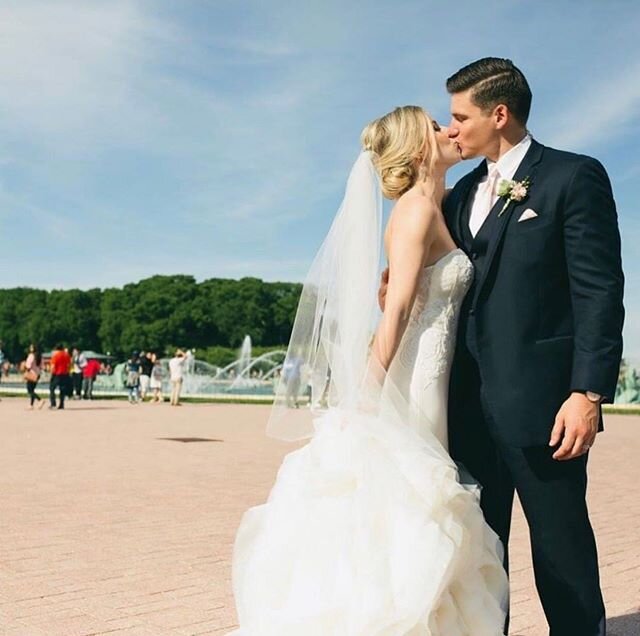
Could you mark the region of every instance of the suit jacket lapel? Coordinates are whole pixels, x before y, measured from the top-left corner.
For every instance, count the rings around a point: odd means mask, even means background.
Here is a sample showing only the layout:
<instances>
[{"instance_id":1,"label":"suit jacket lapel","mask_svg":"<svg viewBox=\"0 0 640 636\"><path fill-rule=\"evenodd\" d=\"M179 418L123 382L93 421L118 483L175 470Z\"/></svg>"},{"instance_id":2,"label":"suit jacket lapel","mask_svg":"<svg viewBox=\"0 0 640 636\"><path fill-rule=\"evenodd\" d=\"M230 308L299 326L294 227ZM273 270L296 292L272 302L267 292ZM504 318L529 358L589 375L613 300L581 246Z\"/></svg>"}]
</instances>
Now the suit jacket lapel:
<instances>
[{"instance_id":1,"label":"suit jacket lapel","mask_svg":"<svg viewBox=\"0 0 640 636\"><path fill-rule=\"evenodd\" d=\"M523 201L519 202L511 201L502 215L495 219L492 235L487 253L486 263L482 274L477 286L477 297L481 292L496 253L498 247L503 237L508 223L515 208L526 203L527 197ZM513 177L513 181L521 181L528 176L531 182L531 187L535 187L533 176L536 166L542 158L544 147L533 139L531 145L525 156L516 171ZM499 214L505 204L506 199L501 197L493 207L490 214Z\"/></svg>"}]
</instances>

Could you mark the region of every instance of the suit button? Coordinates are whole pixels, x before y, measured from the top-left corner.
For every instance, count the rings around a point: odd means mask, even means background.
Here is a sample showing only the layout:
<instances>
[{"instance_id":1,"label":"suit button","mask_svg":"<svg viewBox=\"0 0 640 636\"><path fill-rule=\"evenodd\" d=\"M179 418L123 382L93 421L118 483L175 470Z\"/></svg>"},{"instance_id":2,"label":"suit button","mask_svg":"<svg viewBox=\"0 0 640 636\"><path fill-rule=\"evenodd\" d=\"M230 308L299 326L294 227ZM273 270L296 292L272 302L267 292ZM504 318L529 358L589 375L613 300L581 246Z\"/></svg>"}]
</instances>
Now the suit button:
<instances>
[{"instance_id":1,"label":"suit button","mask_svg":"<svg viewBox=\"0 0 640 636\"><path fill-rule=\"evenodd\" d=\"M477 260L477 259L479 255L477 252L472 252L471 257L473 260Z\"/></svg>"},{"instance_id":2,"label":"suit button","mask_svg":"<svg viewBox=\"0 0 640 636\"><path fill-rule=\"evenodd\" d=\"M475 315L475 311L473 308L469 310L468 314L469 316L473 316Z\"/></svg>"}]
</instances>

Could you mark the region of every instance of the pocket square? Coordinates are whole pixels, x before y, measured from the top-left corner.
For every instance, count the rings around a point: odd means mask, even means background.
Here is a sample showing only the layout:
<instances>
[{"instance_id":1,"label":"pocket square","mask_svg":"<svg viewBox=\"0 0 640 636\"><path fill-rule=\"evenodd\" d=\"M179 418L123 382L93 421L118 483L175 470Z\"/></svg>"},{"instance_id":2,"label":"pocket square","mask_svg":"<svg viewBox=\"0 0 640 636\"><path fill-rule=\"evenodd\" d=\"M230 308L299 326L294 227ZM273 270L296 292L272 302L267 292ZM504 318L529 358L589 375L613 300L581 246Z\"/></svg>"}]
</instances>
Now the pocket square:
<instances>
[{"instance_id":1,"label":"pocket square","mask_svg":"<svg viewBox=\"0 0 640 636\"><path fill-rule=\"evenodd\" d=\"M538 217L538 215L533 209L529 208L524 211L520 217L519 216L518 222L522 222L531 219Z\"/></svg>"}]
</instances>

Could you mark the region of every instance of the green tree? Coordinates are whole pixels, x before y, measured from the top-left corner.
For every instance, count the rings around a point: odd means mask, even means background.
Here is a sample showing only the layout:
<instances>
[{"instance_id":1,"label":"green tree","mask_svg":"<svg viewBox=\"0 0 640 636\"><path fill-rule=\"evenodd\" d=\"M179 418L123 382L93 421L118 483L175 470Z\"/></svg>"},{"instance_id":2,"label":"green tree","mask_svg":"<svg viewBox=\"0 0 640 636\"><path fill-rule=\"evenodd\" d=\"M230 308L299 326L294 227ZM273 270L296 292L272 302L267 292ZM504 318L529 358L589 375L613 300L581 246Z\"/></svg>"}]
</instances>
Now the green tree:
<instances>
[{"instance_id":1,"label":"green tree","mask_svg":"<svg viewBox=\"0 0 640 636\"><path fill-rule=\"evenodd\" d=\"M118 288L82 290L75 289L47 291L28 288L0 289L0 338L10 359L21 360L29 344L33 341L47 351L59 342L85 349L108 351L118 356L128 355L132 350L153 350L162 354L172 345L208 351L212 360L233 360L245 335L249 334L255 347L283 347L288 341L302 285L282 282L266 283L257 278L229 279L209 279L197 284L193 276L181 275L164 276L158 275Z\"/></svg>"}]
</instances>

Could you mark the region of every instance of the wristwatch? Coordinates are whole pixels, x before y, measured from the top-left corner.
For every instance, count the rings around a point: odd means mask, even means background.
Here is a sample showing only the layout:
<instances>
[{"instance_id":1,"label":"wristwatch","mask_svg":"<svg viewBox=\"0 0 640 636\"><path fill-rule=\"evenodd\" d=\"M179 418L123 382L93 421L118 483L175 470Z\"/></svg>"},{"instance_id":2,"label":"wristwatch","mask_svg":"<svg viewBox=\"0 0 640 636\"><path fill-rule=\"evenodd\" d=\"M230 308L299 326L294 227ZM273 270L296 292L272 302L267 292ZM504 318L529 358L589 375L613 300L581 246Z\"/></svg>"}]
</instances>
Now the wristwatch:
<instances>
[{"instance_id":1,"label":"wristwatch","mask_svg":"<svg viewBox=\"0 0 640 636\"><path fill-rule=\"evenodd\" d=\"M586 391L585 394L588 400L594 403L600 403L603 399L601 395L597 393L590 391Z\"/></svg>"}]
</instances>

